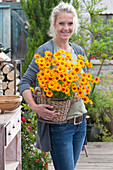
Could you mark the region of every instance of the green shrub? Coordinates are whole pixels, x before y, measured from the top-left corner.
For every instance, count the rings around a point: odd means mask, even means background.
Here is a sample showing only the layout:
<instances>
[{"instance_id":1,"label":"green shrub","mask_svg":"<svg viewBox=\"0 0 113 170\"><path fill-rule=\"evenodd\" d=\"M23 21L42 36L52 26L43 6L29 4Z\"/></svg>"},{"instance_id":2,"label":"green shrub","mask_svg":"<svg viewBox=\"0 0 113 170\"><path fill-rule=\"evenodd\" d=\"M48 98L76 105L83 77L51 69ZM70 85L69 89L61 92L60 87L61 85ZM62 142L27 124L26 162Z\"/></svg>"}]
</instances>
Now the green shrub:
<instances>
[{"instance_id":1,"label":"green shrub","mask_svg":"<svg viewBox=\"0 0 113 170\"><path fill-rule=\"evenodd\" d=\"M36 142L37 126L37 122L36 115L31 109L28 105L24 104L23 105L22 109L21 122L21 131L22 154L22 169L25 170L35 170L33 169L42 170L42 169L44 170L48 169L48 163L52 162L51 161L51 159L48 153L42 152L38 150L37 150L36 146Z\"/></svg>"},{"instance_id":2,"label":"green shrub","mask_svg":"<svg viewBox=\"0 0 113 170\"><path fill-rule=\"evenodd\" d=\"M93 101L93 105L88 104L86 105L88 112L88 114L90 117L88 121L88 124L93 124L100 129L100 136L98 136L99 139L103 141L113 141L113 86L113 74L109 73L101 77L101 81L97 87L96 87L94 92L90 94L89 98Z\"/></svg>"}]
</instances>

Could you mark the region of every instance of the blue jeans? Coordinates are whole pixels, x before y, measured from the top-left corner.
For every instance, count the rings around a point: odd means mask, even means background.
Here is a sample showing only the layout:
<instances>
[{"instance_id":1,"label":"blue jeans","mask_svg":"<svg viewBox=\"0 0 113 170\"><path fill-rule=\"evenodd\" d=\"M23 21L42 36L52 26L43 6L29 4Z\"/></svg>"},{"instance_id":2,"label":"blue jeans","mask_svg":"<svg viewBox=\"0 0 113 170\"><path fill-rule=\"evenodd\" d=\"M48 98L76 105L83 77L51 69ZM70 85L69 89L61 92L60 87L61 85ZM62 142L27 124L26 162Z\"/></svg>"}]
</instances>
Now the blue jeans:
<instances>
[{"instance_id":1,"label":"blue jeans","mask_svg":"<svg viewBox=\"0 0 113 170\"><path fill-rule=\"evenodd\" d=\"M83 143L84 145L84 141L86 134L86 117L79 125L75 125L69 122L67 125L67 123L61 124L51 124L50 127L51 142L52 148L51 155L55 169L56 170L74 170L75 167L77 163L80 153L82 149Z\"/></svg>"}]
</instances>

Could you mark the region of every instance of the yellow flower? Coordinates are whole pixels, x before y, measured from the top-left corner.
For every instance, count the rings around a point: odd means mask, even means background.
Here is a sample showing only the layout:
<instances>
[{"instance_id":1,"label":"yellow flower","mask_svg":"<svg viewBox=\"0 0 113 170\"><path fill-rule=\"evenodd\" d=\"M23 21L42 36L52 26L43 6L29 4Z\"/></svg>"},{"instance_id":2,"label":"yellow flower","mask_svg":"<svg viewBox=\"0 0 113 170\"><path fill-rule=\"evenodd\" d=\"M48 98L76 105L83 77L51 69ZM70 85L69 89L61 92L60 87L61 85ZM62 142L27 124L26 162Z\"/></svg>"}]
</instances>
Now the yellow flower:
<instances>
[{"instance_id":1,"label":"yellow flower","mask_svg":"<svg viewBox=\"0 0 113 170\"><path fill-rule=\"evenodd\" d=\"M62 58L62 56L60 55L56 56L55 57L58 62L61 62Z\"/></svg>"},{"instance_id":2,"label":"yellow flower","mask_svg":"<svg viewBox=\"0 0 113 170\"><path fill-rule=\"evenodd\" d=\"M78 64L82 65L81 66L81 67L85 67L85 64L83 60L78 60Z\"/></svg>"},{"instance_id":3,"label":"yellow flower","mask_svg":"<svg viewBox=\"0 0 113 170\"><path fill-rule=\"evenodd\" d=\"M74 63L70 62L69 63L69 67L71 67L71 69L74 69L74 65L75 67Z\"/></svg>"},{"instance_id":4,"label":"yellow flower","mask_svg":"<svg viewBox=\"0 0 113 170\"><path fill-rule=\"evenodd\" d=\"M47 56L51 56L53 54L49 51L45 51L45 55Z\"/></svg>"},{"instance_id":5,"label":"yellow flower","mask_svg":"<svg viewBox=\"0 0 113 170\"><path fill-rule=\"evenodd\" d=\"M83 98L83 102L86 103L90 102L89 101L89 100L88 96L84 96Z\"/></svg>"},{"instance_id":6,"label":"yellow flower","mask_svg":"<svg viewBox=\"0 0 113 170\"><path fill-rule=\"evenodd\" d=\"M53 57L51 62L53 66L59 66L59 62L55 59Z\"/></svg>"},{"instance_id":7,"label":"yellow flower","mask_svg":"<svg viewBox=\"0 0 113 170\"><path fill-rule=\"evenodd\" d=\"M68 80L66 75L65 77L64 75L64 78L62 80L64 84L66 84Z\"/></svg>"},{"instance_id":8,"label":"yellow flower","mask_svg":"<svg viewBox=\"0 0 113 170\"><path fill-rule=\"evenodd\" d=\"M89 86L89 82L90 81L86 80L85 85L88 86Z\"/></svg>"},{"instance_id":9,"label":"yellow flower","mask_svg":"<svg viewBox=\"0 0 113 170\"><path fill-rule=\"evenodd\" d=\"M93 65L91 61L90 60L88 67L91 68L93 67Z\"/></svg>"},{"instance_id":10,"label":"yellow flower","mask_svg":"<svg viewBox=\"0 0 113 170\"><path fill-rule=\"evenodd\" d=\"M83 60L84 60L84 56L83 56L80 54L78 54L78 58L79 58Z\"/></svg>"},{"instance_id":11,"label":"yellow flower","mask_svg":"<svg viewBox=\"0 0 113 170\"><path fill-rule=\"evenodd\" d=\"M52 69L51 70L50 75L51 77L55 77L55 76L57 72L58 71L54 68Z\"/></svg>"},{"instance_id":12,"label":"yellow flower","mask_svg":"<svg viewBox=\"0 0 113 170\"><path fill-rule=\"evenodd\" d=\"M90 83L87 87L88 90L92 90L91 89Z\"/></svg>"},{"instance_id":13,"label":"yellow flower","mask_svg":"<svg viewBox=\"0 0 113 170\"><path fill-rule=\"evenodd\" d=\"M55 75L54 80L54 81L58 81L59 79L59 75Z\"/></svg>"},{"instance_id":14,"label":"yellow flower","mask_svg":"<svg viewBox=\"0 0 113 170\"><path fill-rule=\"evenodd\" d=\"M65 50L60 49L59 48L58 53L63 54L65 54Z\"/></svg>"},{"instance_id":15,"label":"yellow flower","mask_svg":"<svg viewBox=\"0 0 113 170\"><path fill-rule=\"evenodd\" d=\"M51 71L49 70L51 69L46 69L43 71L46 76L46 74L49 75Z\"/></svg>"},{"instance_id":16,"label":"yellow flower","mask_svg":"<svg viewBox=\"0 0 113 170\"><path fill-rule=\"evenodd\" d=\"M93 104L93 102L91 100L87 101L91 104Z\"/></svg>"},{"instance_id":17,"label":"yellow flower","mask_svg":"<svg viewBox=\"0 0 113 170\"><path fill-rule=\"evenodd\" d=\"M90 80L92 79L92 75L89 73L87 73L87 77L89 81Z\"/></svg>"},{"instance_id":18,"label":"yellow flower","mask_svg":"<svg viewBox=\"0 0 113 170\"><path fill-rule=\"evenodd\" d=\"M69 74L68 73L67 80L67 81L72 82L73 82L73 76Z\"/></svg>"},{"instance_id":19,"label":"yellow flower","mask_svg":"<svg viewBox=\"0 0 113 170\"><path fill-rule=\"evenodd\" d=\"M68 68L68 66L69 64L65 62L64 66L67 70Z\"/></svg>"},{"instance_id":20,"label":"yellow flower","mask_svg":"<svg viewBox=\"0 0 113 170\"><path fill-rule=\"evenodd\" d=\"M76 73L77 74L79 74L81 71L81 67L75 65L74 70Z\"/></svg>"},{"instance_id":21,"label":"yellow flower","mask_svg":"<svg viewBox=\"0 0 113 170\"><path fill-rule=\"evenodd\" d=\"M90 80L91 84L94 84L94 80L92 79Z\"/></svg>"},{"instance_id":22,"label":"yellow flower","mask_svg":"<svg viewBox=\"0 0 113 170\"><path fill-rule=\"evenodd\" d=\"M65 94L69 94L70 92L70 90L67 86L65 89Z\"/></svg>"},{"instance_id":23,"label":"yellow flower","mask_svg":"<svg viewBox=\"0 0 113 170\"><path fill-rule=\"evenodd\" d=\"M84 92L86 89L85 85L81 85L81 87L79 84L79 86Z\"/></svg>"},{"instance_id":24,"label":"yellow flower","mask_svg":"<svg viewBox=\"0 0 113 170\"><path fill-rule=\"evenodd\" d=\"M43 63L38 63L38 66L40 70L44 69L45 68L45 64Z\"/></svg>"},{"instance_id":25,"label":"yellow flower","mask_svg":"<svg viewBox=\"0 0 113 170\"><path fill-rule=\"evenodd\" d=\"M77 93L80 98L83 98L84 94L83 90L82 89L78 89L80 90L77 90Z\"/></svg>"},{"instance_id":26,"label":"yellow flower","mask_svg":"<svg viewBox=\"0 0 113 170\"><path fill-rule=\"evenodd\" d=\"M43 88L46 84L45 80L43 79L39 81L40 87L42 87Z\"/></svg>"},{"instance_id":27,"label":"yellow flower","mask_svg":"<svg viewBox=\"0 0 113 170\"><path fill-rule=\"evenodd\" d=\"M46 61L44 66L46 67L44 68L50 68L51 64L49 61Z\"/></svg>"},{"instance_id":28,"label":"yellow flower","mask_svg":"<svg viewBox=\"0 0 113 170\"><path fill-rule=\"evenodd\" d=\"M45 60L49 60L50 63L52 59L51 60L51 56L48 56L46 55L44 56Z\"/></svg>"},{"instance_id":29,"label":"yellow flower","mask_svg":"<svg viewBox=\"0 0 113 170\"><path fill-rule=\"evenodd\" d=\"M57 68L58 72L64 72L65 67L63 66L58 66Z\"/></svg>"},{"instance_id":30,"label":"yellow flower","mask_svg":"<svg viewBox=\"0 0 113 170\"><path fill-rule=\"evenodd\" d=\"M57 83L56 86L56 91L61 91L61 85Z\"/></svg>"},{"instance_id":31,"label":"yellow flower","mask_svg":"<svg viewBox=\"0 0 113 170\"><path fill-rule=\"evenodd\" d=\"M60 74L59 72L59 80L63 80L65 78L65 74L61 72Z\"/></svg>"},{"instance_id":32,"label":"yellow flower","mask_svg":"<svg viewBox=\"0 0 113 170\"><path fill-rule=\"evenodd\" d=\"M85 61L88 66L89 62L87 58L85 58Z\"/></svg>"},{"instance_id":33,"label":"yellow flower","mask_svg":"<svg viewBox=\"0 0 113 170\"><path fill-rule=\"evenodd\" d=\"M61 66L65 66L65 61L61 60L60 63Z\"/></svg>"},{"instance_id":34,"label":"yellow flower","mask_svg":"<svg viewBox=\"0 0 113 170\"><path fill-rule=\"evenodd\" d=\"M70 75L74 77L75 75L76 77L76 75L75 71L71 70L69 73Z\"/></svg>"},{"instance_id":35,"label":"yellow flower","mask_svg":"<svg viewBox=\"0 0 113 170\"><path fill-rule=\"evenodd\" d=\"M100 79L100 77L96 76L98 77L95 77L94 81L95 83L99 83Z\"/></svg>"},{"instance_id":36,"label":"yellow flower","mask_svg":"<svg viewBox=\"0 0 113 170\"><path fill-rule=\"evenodd\" d=\"M74 83L75 82L79 80L79 76L77 75L76 74L73 78Z\"/></svg>"},{"instance_id":37,"label":"yellow flower","mask_svg":"<svg viewBox=\"0 0 113 170\"><path fill-rule=\"evenodd\" d=\"M49 90L46 85L44 88L44 91L48 91Z\"/></svg>"},{"instance_id":38,"label":"yellow flower","mask_svg":"<svg viewBox=\"0 0 113 170\"><path fill-rule=\"evenodd\" d=\"M42 57L38 59L38 63L40 64L44 64L46 62L45 58L42 58Z\"/></svg>"},{"instance_id":39,"label":"yellow flower","mask_svg":"<svg viewBox=\"0 0 113 170\"><path fill-rule=\"evenodd\" d=\"M49 81L48 86L51 90L54 88L54 82L53 81Z\"/></svg>"},{"instance_id":40,"label":"yellow flower","mask_svg":"<svg viewBox=\"0 0 113 170\"><path fill-rule=\"evenodd\" d=\"M46 96L50 97L54 96L53 95L52 91L48 90L46 92Z\"/></svg>"},{"instance_id":41,"label":"yellow flower","mask_svg":"<svg viewBox=\"0 0 113 170\"><path fill-rule=\"evenodd\" d=\"M30 90L34 93L35 93L35 91L33 87L29 87Z\"/></svg>"},{"instance_id":42,"label":"yellow flower","mask_svg":"<svg viewBox=\"0 0 113 170\"><path fill-rule=\"evenodd\" d=\"M72 85L72 90L73 92L77 92L77 86L76 85Z\"/></svg>"},{"instance_id":43,"label":"yellow flower","mask_svg":"<svg viewBox=\"0 0 113 170\"><path fill-rule=\"evenodd\" d=\"M82 72L82 67L86 66L92 68L93 66L91 61L89 62L85 57L80 54L78 55L76 60L76 64L75 64L72 62L71 53L68 52L61 49L54 54L51 53L51 51L45 51L45 55L46 56L42 57L38 54L34 54L35 60L39 68L39 72L37 73L37 77L39 85L44 91L45 95L48 97L53 97L60 98L62 93L63 98L70 98L76 95L81 98L83 99L84 103L90 102L88 103L92 104L92 101L86 96L83 94L90 94L91 88L91 84L97 83L101 80L100 79L99 77L95 77L94 81L92 78L92 75L89 73Z\"/></svg>"},{"instance_id":44,"label":"yellow flower","mask_svg":"<svg viewBox=\"0 0 113 170\"><path fill-rule=\"evenodd\" d=\"M64 94L65 92L66 87L61 87L61 90Z\"/></svg>"},{"instance_id":45,"label":"yellow flower","mask_svg":"<svg viewBox=\"0 0 113 170\"><path fill-rule=\"evenodd\" d=\"M86 89L86 94L90 94L90 89Z\"/></svg>"},{"instance_id":46,"label":"yellow flower","mask_svg":"<svg viewBox=\"0 0 113 170\"><path fill-rule=\"evenodd\" d=\"M39 78L45 76L45 71L43 70L39 70L41 71L37 73L37 78Z\"/></svg>"},{"instance_id":47,"label":"yellow flower","mask_svg":"<svg viewBox=\"0 0 113 170\"><path fill-rule=\"evenodd\" d=\"M79 74L83 77L86 77L87 73L84 72L82 73Z\"/></svg>"},{"instance_id":48,"label":"yellow flower","mask_svg":"<svg viewBox=\"0 0 113 170\"><path fill-rule=\"evenodd\" d=\"M71 52L70 54L67 50L65 53L66 60L68 60L72 62L73 61L71 57Z\"/></svg>"},{"instance_id":49,"label":"yellow flower","mask_svg":"<svg viewBox=\"0 0 113 170\"><path fill-rule=\"evenodd\" d=\"M37 60L42 57L40 56L42 55L37 54L35 54L34 56Z\"/></svg>"},{"instance_id":50,"label":"yellow flower","mask_svg":"<svg viewBox=\"0 0 113 170\"><path fill-rule=\"evenodd\" d=\"M81 83L85 84L86 82L86 80L83 76L80 80Z\"/></svg>"}]
</instances>

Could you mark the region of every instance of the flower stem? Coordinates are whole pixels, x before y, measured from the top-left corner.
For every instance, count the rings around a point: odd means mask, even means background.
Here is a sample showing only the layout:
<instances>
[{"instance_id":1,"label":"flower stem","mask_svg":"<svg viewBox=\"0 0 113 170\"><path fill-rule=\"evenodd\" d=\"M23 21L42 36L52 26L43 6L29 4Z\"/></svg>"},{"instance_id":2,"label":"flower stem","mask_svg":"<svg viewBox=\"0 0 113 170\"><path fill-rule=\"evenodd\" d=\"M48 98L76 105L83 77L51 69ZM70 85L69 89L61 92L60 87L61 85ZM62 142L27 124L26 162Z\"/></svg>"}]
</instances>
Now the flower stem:
<instances>
[{"instance_id":1,"label":"flower stem","mask_svg":"<svg viewBox=\"0 0 113 170\"><path fill-rule=\"evenodd\" d=\"M97 76L99 76L104 62L104 60L103 60L100 66ZM93 93L95 89L96 85L96 83L94 83L91 93Z\"/></svg>"}]
</instances>

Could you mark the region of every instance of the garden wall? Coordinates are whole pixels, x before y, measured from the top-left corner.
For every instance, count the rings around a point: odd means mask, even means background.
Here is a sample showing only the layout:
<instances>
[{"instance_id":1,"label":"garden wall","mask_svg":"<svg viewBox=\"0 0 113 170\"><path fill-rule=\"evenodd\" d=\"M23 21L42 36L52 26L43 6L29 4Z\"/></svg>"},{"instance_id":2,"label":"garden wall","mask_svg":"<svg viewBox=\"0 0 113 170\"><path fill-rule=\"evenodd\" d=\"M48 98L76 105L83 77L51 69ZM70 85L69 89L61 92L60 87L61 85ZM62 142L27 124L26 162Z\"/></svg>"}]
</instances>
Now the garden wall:
<instances>
[{"instance_id":1,"label":"garden wall","mask_svg":"<svg viewBox=\"0 0 113 170\"><path fill-rule=\"evenodd\" d=\"M109 72L113 74L113 60L109 61L110 60L105 60L104 65L103 63L102 69L100 75L104 75L105 73L109 73ZM88 70L91 71L89 72L93 75L97 75L98 71L100 67L101 62L100 61L95 59L96 60L91 60L93 65L93 68Z\"/></svg>"}]
</instances>

